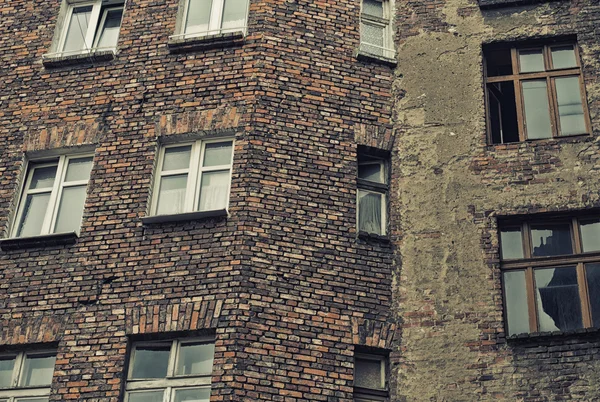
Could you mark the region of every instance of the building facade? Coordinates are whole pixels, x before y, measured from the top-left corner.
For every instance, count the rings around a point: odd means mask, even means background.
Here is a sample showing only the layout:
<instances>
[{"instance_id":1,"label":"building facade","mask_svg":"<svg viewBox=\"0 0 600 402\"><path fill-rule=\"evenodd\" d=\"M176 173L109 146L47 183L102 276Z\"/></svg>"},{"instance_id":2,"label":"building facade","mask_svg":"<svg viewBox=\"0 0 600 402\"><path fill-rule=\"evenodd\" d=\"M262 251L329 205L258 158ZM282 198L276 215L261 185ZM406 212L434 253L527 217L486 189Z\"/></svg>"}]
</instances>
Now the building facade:
<instances>
[{"instance_id":1,"label":"building facade","mask_svg":"<svg viewBox=\"0 0 600 402\"><path fill-rule=\"evenodd\" d=\"M286 1L197 0L0 0L0 231L0 402L85 401L112 402L255 401L599 400L600 255L599 104L598 74L600 5L591 1L450 0L417 2L366 0Z\"/></svg>"}]
</instances>

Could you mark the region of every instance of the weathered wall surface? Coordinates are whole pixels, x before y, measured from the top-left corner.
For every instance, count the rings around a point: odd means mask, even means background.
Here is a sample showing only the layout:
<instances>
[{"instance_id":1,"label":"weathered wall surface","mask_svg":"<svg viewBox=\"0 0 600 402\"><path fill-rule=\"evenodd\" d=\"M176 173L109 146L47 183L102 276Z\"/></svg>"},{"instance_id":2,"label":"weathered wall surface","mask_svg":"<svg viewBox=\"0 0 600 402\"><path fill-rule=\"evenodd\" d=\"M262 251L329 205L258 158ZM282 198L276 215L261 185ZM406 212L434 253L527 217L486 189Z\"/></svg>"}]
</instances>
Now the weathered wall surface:
<instances>
[{"instance_id":1,"label":"weathered wall surface","mask_svg":"<svg viewBox=\"0 0 600 402\"><path fill-rule=\"evenodd\" d=\"M594 400L600 397L596 384L600 378L598 351L600 338L597 334L522 341L505 341L500 280L496 215L577 210L600 206L600 183L598 176L600 87L598 83L599 49L597 25L600 9L594 2L563 1L481 10L474 1L450 0L443 2L397 2L399 66L394 87L403 90L403 96L394 101L393 120L400 133L396 140L398 179L398 206L403 238L398 245L401 261L399 288L402 323L402 353L397 371L399 400ZM580 47L588 102L594 134L590 136L504 145L487 145L481 44L502 41L515 41L575 34Z\"/></svg>"}]
</instances>

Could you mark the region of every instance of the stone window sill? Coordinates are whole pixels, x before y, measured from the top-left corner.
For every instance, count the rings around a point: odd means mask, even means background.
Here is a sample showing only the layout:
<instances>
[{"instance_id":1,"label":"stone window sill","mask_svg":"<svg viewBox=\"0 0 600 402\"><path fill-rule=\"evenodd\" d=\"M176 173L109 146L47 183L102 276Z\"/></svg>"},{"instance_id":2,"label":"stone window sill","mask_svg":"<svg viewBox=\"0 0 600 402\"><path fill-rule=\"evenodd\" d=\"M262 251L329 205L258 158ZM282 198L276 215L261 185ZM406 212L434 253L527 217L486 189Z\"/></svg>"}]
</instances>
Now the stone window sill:
<instances>
[{"instance_id":1,"label":"stone window sill","mask_svg":"<svg viewBox=\"0 0 600 402\"><path fill-rule=\"evenodd\" d=\"M238 31L234 32L224 33L210 35L186 37L180 36L173 36L169 38L168 45L169 51L174 54L200 50L229 47L242 45L244 42L244 35L243 31Z\"/></svg>"},{"instance_id":2,"label":"stone window sill","mask_svg":"<svg viewBox=\"0 0 600 402\"><path fill-rule=\"evenodd\" d=\"M4 251L8 251L31 248L40 248L52 246L68 245L75 244L78 238L77 232L67 232L65 233L60 233L26 237L4 239L0 240L0 248Z\"/></svg>"},{"instance_id":3,"label":"stone window sill","mask_svg":"<svg viewBox=\"0 0 600 402\"><path fill-rule=\"evenodd\" d=\"M381 235L373 233L369 233L364 231L359 231L357 237L358 239L363 240L369 242L373 242L383 244L388 244L392 241L391 240L387 235Z\"/></svg>"},{"instance_id":4,"label":"stone window sill","mask_svg":"<svg viewBox=\"0 0 600 402\"><path fill-rule=\"evenodd\" d=\"M557 1L555 0L478 0L479 7L483 9L488 8L507 7L523 5L527 5L535 3L540 3L552 1Z\"/></svg>"},{"instance_id":5,"label":"stone window sill","mask_svg":"<svg viewBox=\"0 0 600 402\"><path fill-rule=\"evenodd\" d=\"M542 332L527 333L512 335L506 338L508 342L514 342L530 340L541 340L547 338L561 338L582 335L592 334L596 335L600 332L600 328L581 328L576 330L564 331Z\"/></svg>"},{"instance_id":6,"label":"stone window sill","mask_svg":"<svg viewBox=\"0 0 600 402\"><path fill-rule=\"evenodd\" d=\"M394 69L397 65L397 61L396 59L370 53L365 51L359 48L356 53L356 58L360 61L385 65Z\"/></svg>"},{"instance_id":7,"label":"stone window sill","mask_svg":"<svg viewBox=\"0 0 600 402\"><path fill-rule=\"evenodd\" d=\"M153 225L165 223L202 220L204 219L222 217L227 217L228 213L226 209L219 209L221 210L204 211L184 213L179 214L163 215L150 216L141 218L144 225Z\"/></svg>"},{"instance_id":8,"label":"stone window sill","mask_svg":"<svg viewBox=\"0 0 600 402\"><path fill-rule=\"evenodd\" d=\"M50 53L42 56L42 64L47 68L61 67L89 63L93 64L99 62L109 61L115 58L115 50L92 50L90 52L66 55L59 53Z\"/></svg>"}]
</instances>

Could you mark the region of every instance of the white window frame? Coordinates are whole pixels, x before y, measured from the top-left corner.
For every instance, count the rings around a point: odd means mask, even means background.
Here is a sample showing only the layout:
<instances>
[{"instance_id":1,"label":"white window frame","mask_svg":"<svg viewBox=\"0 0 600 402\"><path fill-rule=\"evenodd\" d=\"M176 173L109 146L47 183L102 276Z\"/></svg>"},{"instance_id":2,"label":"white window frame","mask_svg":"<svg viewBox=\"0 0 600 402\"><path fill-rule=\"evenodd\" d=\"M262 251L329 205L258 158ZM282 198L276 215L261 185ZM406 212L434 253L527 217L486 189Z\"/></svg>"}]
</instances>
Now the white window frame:
<instances>
[{"instance_id":1,"label":"white window frame","mask_svg":"<svg viewBox=\"0 0 600 402\"><path fill-rule=\"evenodd\" d=\"M204 32L186 32L187 22L190 5L190 0L183 0L182 2L183 12L179 32L175 35L173 35L169 38L174 39L199 37L217 34L240 32L245 36L247 32L247 23L249 11L249 0L246 1L245 22L243 26L223 29L222 26L222 19L226 0L212 0L210 14L208 25L208 30Z\"/></svg>"},{"instance_id":2,"label":"white window frame","mask_svg":"<svg viewBox=\"0 0 600 402\"><path fill-rule=\"evenodd\" d=\"M135 342L131 351L130 362L127 373L126 392L124 402L129 402L129 398L131 393L146 391L163 391L163 402L170 402L174 400L176 390L193 388L198 389L202 388L206 389L210 389L212 378L212 368L210 373L187 375L175 375L181 345L203 343L208 344L215 343L214 337L199 337L201 338L183 339L178 339L162 341ZM167 377L158 379L131 379L135 358L135 354L138 347L158 346L162 346L171 344L167 369Z\"/></svg>"},{"instance_id":3,"label":"white window frame","mask_svg":"<svg viewBox=\"0 0 600 402\"><path fill-rule=\"evenodd\" d=\"M39 235L45 235L54 233L55 226L63 190L66 187L70 187L86 185L86 192L89 179L69 182L65 183L67 168L70 160L84 158L94 158L93 154L86 153L84 154L77 154L63 155L53 159L41 162L31 161L27 164L26 176L21 189L17 212L11 234L11 238L17 238L18 232L25 206L27 196L31 194L38 194L50 192L50 197ZM33 172L37 169L51 166L57 166L54 182L52 188L48 187L41 189L29 189L33 176ZM79 233L81 223L75 232Z\"/></svg>"},{"instance_id":4,"label":"white window frame","mask_svg":"<svg viewBox=\"0 0 600 402\"><path fill-rule=\"evenodd\" d=\"M376 194L381 196L381 226L379 235L383 236L387 236L387 208L389 188L389 184L388 159L376 157L364 152L363 155L373 158L373 160L362 162L358 162L358 166L365 165L380 165L380 176L381 182L374 182L364 179L358 179L356 202L356 212L357 232L360 232L360 201L362 193L367 193Z\"/></svg>"},{"instance_id":5,"label":"white window frame","mask_svg":"<svg viewBox=\"0 0 600 402\"><path fill-rule=\"evenodd\" d=\"M21 375L22 376L27 355L28 356L38 357L43 356L52 356L56 357L56 350L38 350L34 351L27 351L11 353L4 353L0 354L0 357L15 357L15 361L12 376L11 383L9 388L0 388L0 400L10 402L14 402L16 398L38 398L49 397L51 389L51 384L44 386L23 387L20 385L22 381Z\"/></svg>"},{"instance_id":6,"label":"white window frame","mask_svg":"<svg viewBox=\"0 0 600 402\"><path fill-rule=\"evenodd\" d=\"M356 367L356 359L375 361L380 362L380 372L381 388L372 388L355 387L354 392L354 402L369 402L388 401L389 391L387 384L387 369L388 359L385 355L380 355L361 353L355 353L355 369ZM355 375L356 377L356 370Z\"/></svg>"},{"instance_id":7,"label":"white window frame","mask_svg":"<svg viewBox=\"0 0 600 402\"><path fill-rule=\"evenodd\" d=\"M116 45L115 47L100 49L96 48L100 35L99 28L103 27L108 11L122 8L124 11L125 0L95 0L91 1L67 1L67 10L61 31L56 53L52 55L73 55L90 53L99 50L116 50ZM92 11L90 16L90 20L84 41L85 47L78 50L68 51L64 51L64 48L69 27L74 9L87 6L92 6Z\"/></svg>"},{"instance_id":8,"label":"white window frame","mask_svg":"<svg viewBox=\"0 0 600 402\"><path fill-rule=\"evenodd\" d=\"M363 13L363 1L361 1L361 9L360 24L363 24L383 28L383 46L378 46L365 41L362 36L362 26L360 30L360 49L365 52L375 57L379 56L389 59L393 59L395 56L395 51L393 43L392 21L393 12L394 8L393 4L393 0L374 0L382 3L383 13L383 17L381 18ZM374 54L368 48L376 48L381 49L382 55Z\"/></svg>"},{"instance_id":9,"label":"white window frame","mask_svg":"<svg viewBox=\"0 0 600 402\"><path fill-rule=\"evenodd\" d=\"M198 206L200 199L202 174L207 172L223 170L229 170L228 188L225 209L228 209L230 197L235 141L233 137L225 137L206 140L198 140L194 142L173 143L161 145L159 152L159 157L157 162L154 189L154 195L152 199L151 216L157 216L158 200L159 201L161 177L188 174L187 178L185 200L183 213L198 212L206 212L198 210ZM204 159L206 145L212 143L227 142L231 141L232 146L231 159L229 165L221 165L206 167L201 166ZM182 147L191 145L190 163L187 169L172 170L167 173L163 173L162 169L164 161L165 149Z\"/></svg>"}]
</instances>

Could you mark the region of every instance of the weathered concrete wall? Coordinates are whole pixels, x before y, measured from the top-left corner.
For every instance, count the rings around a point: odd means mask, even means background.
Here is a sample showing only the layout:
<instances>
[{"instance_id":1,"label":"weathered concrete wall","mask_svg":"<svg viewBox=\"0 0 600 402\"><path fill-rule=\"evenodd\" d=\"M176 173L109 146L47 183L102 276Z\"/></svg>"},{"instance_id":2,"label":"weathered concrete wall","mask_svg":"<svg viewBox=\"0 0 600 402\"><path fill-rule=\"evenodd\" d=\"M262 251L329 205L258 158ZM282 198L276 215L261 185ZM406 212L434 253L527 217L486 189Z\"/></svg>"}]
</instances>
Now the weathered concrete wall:
<instances>
[{"instance_id":1,"label":"weathered concrete wall","mask_svg":"<svg viewBox=\"0 0 600 402\"><path fill-rule=\"evenodd\" d=\"M598 176L600 86L598 82L599 48L597 25L600 7L594 2L565 1L483 10L473 1L449 0L444 2L397 2L399 64L396 73L396 95L393 116L398 132L395 165L398 170L397 204L402 230L402 239L398 245L402 265L397 271L402 321L402 350L398 372L398 400L553 400L576 399L593 400L599 398L600 363L598 359L599 335L531 339L526 341L505 341L500 278L496 216L551 211L568 211L600 206L600 183ZM589 136L504 145L487 145L481 44L502 41L514 41L575 34L580 47L588 101L594 133Z\"/></svg>"}]
</instances>

